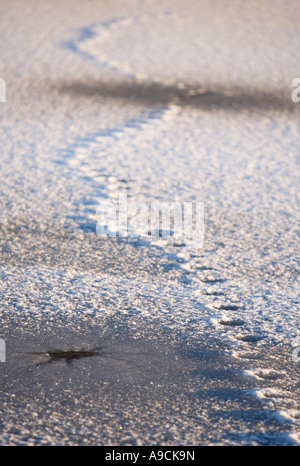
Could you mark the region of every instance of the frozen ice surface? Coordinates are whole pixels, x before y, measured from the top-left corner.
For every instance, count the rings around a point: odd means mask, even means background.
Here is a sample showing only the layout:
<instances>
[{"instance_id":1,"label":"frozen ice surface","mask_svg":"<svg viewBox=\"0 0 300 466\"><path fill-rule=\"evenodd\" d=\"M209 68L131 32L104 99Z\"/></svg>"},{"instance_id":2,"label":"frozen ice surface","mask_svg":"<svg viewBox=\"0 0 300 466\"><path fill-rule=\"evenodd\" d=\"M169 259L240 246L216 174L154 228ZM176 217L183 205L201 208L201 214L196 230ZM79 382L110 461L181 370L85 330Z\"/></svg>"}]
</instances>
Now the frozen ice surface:
<instances>
[{"instance_id":1,"label":"frozen ice surface","mask_svg":"<svg viewBox=\"0 0 300 466\"><path fill-rule=\"evenodd\" d=\"M291 360L293 342L299 334L299 140L299 104L291 102L292 82L298 72L295 54L299 47L299 3L295 1L255 1L245 7L239 2L184 2L165 0L161 2L130 0L121 3L71 0L39 2L19 0L0 4L2 38L0 42L0 76L6 80L6 103L0 103L1 133L0 287L1 335L7 346L7 363L1 363L1 444L299 444L299 363ZM96 234L97 206L105 200L115 202L120 193L135 201L205 202L205 240L202 248L194 249L155 238L102 239Z\"/></svg>"}]
</instances>

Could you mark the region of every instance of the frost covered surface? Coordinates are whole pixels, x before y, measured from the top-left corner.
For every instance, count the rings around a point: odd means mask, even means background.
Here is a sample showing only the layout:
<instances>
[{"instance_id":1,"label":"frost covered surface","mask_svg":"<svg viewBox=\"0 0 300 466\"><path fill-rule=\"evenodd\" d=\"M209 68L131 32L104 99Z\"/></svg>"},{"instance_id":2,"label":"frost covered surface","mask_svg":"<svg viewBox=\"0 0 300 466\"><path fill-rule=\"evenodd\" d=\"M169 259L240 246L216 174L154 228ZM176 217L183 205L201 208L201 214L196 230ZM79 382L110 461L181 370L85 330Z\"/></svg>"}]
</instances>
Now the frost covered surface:
<instances>
[{"instance_id":1,"label":"frost covered surface","mask_svg":"<svg viewBox=\"0 0 300 466\"><path fill-rule=\"evenodd\" d=\"M299 44L299 5L297 1L253 2L246 7L238 2L185 2L183 12L181 2L126 1L122 2L28 1L1 4L1 75L7 82L7 103L0 104L1 126L1 292L2 329L0 336L7 340L8 362L0 367L7 392L3 397L4 422L1 443L108 443L293 444L299 442L299 364L290 362L292 340L299 335L298 229L299 141L299 104L291 102L291 83L299 71L295 57ZM199 201L205 203L205 241L202 249L192 249L153 238L138 240L101 239L96 235L97 205L104 200L116 201L121 193L136 201ZM64 360L49 364L33 352L45 353L58 346L95 347L103 337L104 346L120 356L133 346L135 365L114 360L121 378L116 390L112 375L100 357L68 365ZM28 396L35 385L49 397L49 406L38 405ZM69 404L74 394L67 384L74 376L78 382L78 411ZM24 381L28 395L21 393L17 373L31 367ZM215 434L211 402L225 415L217 417L220 427ZM146 365L145 347L149 353L149 377L138 368ZM207 365L199 380L194 376L198 363ZM157 387L150 395L146 388L151 381ZM81 430L76 421L76 411L84 421ZM34 413L28 428L25 421L26 413ZM149 416L139 422L139 413L147 411ZM230 359L211 352L216 347ZM174 396L179 404L165 407ZM176 372L167 369L176 358ZM156 429L163 422L169 434ZM54 383L53 367L57 367L58 381ZM88 408L102 414L94 418ZM30 353L19 361L18 353ZM18 414L18 402L25 416ZM68 420L62 424L65 408ZM97 393L106 401L101 405Z\"/></svg>"}]
</instances>

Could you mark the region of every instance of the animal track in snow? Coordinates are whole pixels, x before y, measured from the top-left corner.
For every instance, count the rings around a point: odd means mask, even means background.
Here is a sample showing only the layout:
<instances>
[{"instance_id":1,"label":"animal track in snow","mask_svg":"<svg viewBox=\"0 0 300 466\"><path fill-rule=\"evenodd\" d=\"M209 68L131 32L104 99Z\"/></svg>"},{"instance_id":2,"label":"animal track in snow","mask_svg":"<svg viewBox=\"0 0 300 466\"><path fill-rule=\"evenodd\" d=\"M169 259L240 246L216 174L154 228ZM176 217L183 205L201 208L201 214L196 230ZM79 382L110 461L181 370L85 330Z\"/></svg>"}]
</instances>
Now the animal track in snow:
<instances>
[{"instance_id":1,"label":"animal track in snow","mask_svg":"<svg viewBox=\"0 0 300 466\"><path fill-rule=\"evenodd\" d=\"M226 326L234 327L237 326L241 326L245 324L245 322L244 321L239 319L233 320L224 320L224 319L219 321L219 324Z\"/></svg>"}]
</instances>

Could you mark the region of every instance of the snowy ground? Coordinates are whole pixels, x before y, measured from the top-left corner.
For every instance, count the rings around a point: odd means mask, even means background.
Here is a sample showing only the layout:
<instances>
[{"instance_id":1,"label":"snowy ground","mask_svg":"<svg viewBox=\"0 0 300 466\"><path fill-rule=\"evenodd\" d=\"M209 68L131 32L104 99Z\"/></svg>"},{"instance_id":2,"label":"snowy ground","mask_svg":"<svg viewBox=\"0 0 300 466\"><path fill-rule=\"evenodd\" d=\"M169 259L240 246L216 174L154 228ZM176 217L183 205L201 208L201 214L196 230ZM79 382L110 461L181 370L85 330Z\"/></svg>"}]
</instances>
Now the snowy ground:
<instances>
[{"instance_id":1,"label":"snowy ground","mask_svg":"<svg viewBox=\"0 0 300 466\"><path fill-rule=\"evenodd\" d=\"M6 341L7 363L1 363L1 421L0 440L2 444L192 444L275 445L300 443L299 398L299 362L292 361L292 343L299 334L298 230L299 119L300 104L291 100L291 81L299 75L296 56L300 40L299 32L300 6L297 1L254 1L246 7L241 2L211 1L177 1L49 1L27 0L1 3L0 77L5 78L7 89L6 103L0 103L1 131L0 251L1 273L0 295L1 323L0 337ZM190 248L151 237L146 240L101 238L96 234L97 205L104 200L115 201L121 193L136 201L197 201L205 203L205 240L202 248Z\"/></svg>"}]
</instances>

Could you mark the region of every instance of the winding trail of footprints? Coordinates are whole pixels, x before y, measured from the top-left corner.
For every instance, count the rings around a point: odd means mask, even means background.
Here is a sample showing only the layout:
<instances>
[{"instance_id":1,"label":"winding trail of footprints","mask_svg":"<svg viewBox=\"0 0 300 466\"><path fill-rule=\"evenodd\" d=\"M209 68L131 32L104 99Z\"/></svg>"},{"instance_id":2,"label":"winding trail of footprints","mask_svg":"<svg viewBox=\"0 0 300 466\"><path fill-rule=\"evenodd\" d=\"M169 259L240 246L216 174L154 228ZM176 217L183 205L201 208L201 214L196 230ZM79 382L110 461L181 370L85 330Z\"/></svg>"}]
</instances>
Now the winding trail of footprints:
<instances>
[{"instance_id":1,"label":"winding trail of footprints","mask_svg":"<svg viewBox=\"0 0 300 466\"><path fill-rule=\"evenodd\" d=\"M151 137L151 133L168 126L169 122L177 115L179 108L175 101L168 105L158 108L150 109L138 118L128 121L122 126L115 128L101 129L97 133L74 139L73 143L63 152L66 163L71 170L75 170L77 175L85 177L93 186L97 188L93 197L85 199L82 206L77 206L81 212L73 216L83 221L80 227L95 230L97 220L96 207L103 199L116 200L120 193L127 193L129 197L135 188L135 180L118 179L112 172L105 172L94 167L101 166L101 157L106 157L110 147L118 145L121 150L131 138L138 138ZM210 324L220 334L221 338L228 338L232 345L232 356L239 359L256 362L260 360L259 353L254 350L256 343L264 339L264 335L252 333L246 321L238 316L239 311L245 307L238 302L230 302L226 300L227 291L226 287L228 279L224 278L215 268L197 264L198 260L192 257L186 258L186 253L182 247L176 253L172 253L172 258L178 259L178 268L191 277L197 287L201 283L200 290L201 297L210 309ZM288 392L271 387L265 387L254 390L252 393L270 406L278 420L299 427L300 423L299 407L294 399L290 399ZM257 367L244 371L244 376L253 377L260 381L266 381L275 382L286 377L286 373ZM116 28L130 25L132 18L124 18L102 26L103 37L107 38ZM120 71L116 63L108 63L107 58L103 57L102 65ZM296 441L300 443L300 434L293 434ZM101 33L101 27L97 27L97 33ZM148 19L143 17L143 22ZM83 35L79 40L84 40ZM165 254L161 249L160 253Z\"/></svg>"}]
</instances>

